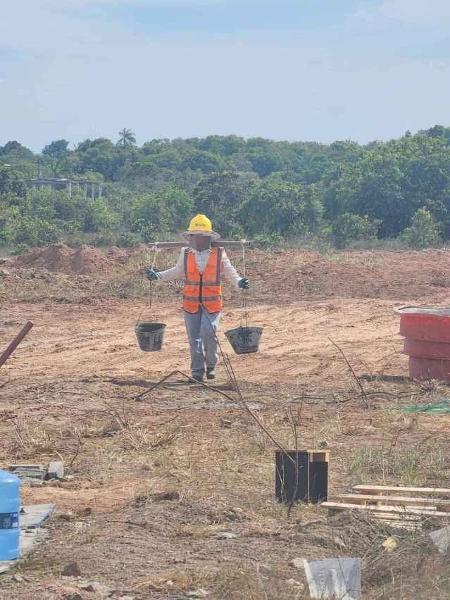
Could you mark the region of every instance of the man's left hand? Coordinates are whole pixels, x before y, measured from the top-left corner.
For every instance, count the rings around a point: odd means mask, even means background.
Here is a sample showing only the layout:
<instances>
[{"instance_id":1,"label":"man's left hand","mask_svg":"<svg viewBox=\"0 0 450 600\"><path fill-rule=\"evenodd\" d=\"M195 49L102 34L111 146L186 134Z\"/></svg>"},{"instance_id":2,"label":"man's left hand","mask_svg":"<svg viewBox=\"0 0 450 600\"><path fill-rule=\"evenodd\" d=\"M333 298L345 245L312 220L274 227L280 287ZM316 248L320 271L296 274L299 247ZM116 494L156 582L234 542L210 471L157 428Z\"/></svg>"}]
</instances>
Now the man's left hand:
<instances>
[{"instance_id":1,"label":"man's left hand","mask_svg":"<svg viewBox=\"0 0 450 600\"><path fill-rule=\"evenodd\" d=\"M248 290L250 286L250 282L249 282L248 278L244 277L240 279L238 283L239 288L244 290Z\"/></svg>"}]
</instances>

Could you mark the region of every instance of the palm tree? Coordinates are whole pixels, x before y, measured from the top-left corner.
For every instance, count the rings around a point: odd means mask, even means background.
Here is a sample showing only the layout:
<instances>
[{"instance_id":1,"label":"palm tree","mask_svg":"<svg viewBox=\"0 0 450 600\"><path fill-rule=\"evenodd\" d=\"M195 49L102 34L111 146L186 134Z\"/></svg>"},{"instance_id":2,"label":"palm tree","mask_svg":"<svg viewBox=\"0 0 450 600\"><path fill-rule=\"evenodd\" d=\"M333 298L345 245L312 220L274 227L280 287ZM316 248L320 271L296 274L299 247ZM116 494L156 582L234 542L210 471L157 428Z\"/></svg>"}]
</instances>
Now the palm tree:
<instances>
[{"instance_id":1,"label":"palm tree","mask_svg":"<svg viewBox=\"0 0 450 600\"><path fill-rule=\"evenodd\" d=\"M124 147L128 146L132 146L135 145L136 141L135 133L131 130L126 128L123 128L119 133L120 138L118 142L118 145L120 145Z\"/></svg>"}]
</instances>

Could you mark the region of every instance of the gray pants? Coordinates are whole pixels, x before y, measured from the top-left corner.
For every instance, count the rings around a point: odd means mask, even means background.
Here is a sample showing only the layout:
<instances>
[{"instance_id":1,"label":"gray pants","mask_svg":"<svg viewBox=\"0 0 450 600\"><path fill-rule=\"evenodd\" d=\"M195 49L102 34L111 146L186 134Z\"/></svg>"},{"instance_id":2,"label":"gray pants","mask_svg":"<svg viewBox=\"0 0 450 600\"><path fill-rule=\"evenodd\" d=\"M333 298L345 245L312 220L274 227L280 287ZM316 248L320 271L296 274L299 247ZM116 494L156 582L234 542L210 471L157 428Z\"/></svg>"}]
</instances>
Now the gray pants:
<instances>
[{"instance_id":1,"label":"gray pants","mask_svg":"<svg viewBox=\"0 0 450 600\"><path fill-rule=\"evenodd\" d=\"M218 361L218 346L216 338L216 334L218 329L221 313L208 313L205 309L201 308L197 313L192 314L185 311L184 316L187 333L189 340L191 356L191 371L193 376L204 376L206 369L214 369Z\"/></svg>"}]
</instances>

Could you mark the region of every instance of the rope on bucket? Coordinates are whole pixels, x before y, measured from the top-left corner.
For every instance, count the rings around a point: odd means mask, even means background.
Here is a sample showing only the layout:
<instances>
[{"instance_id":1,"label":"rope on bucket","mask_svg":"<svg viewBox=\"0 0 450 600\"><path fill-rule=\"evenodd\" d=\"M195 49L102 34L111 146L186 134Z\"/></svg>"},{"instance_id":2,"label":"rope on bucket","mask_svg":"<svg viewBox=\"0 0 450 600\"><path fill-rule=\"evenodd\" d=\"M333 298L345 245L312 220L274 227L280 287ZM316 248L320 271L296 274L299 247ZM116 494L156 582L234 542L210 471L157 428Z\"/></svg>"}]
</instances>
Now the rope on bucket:
<instances>
[{"instance_id":1,"label":"rope on bucket","mask_svg":"<svg viewBox=\"0 0 450 600\"><path fill-rule=\"evenodd\" d=\"M243 312L241 316L241 321L240 326L243 327L243 324L245 324L245 327L248 327L248 321L247 298L247 290L243 289L242 288L241 293L242 306ZM246 239L242 240L241 239L242 257L242 265L243 277L246 278L246 260L245 247Z\"/></svg>"},{"instance_id":2,"label":"rope on bucket","mask_svg":"<svg viewBox=\"0 0 450 600\"><path fill-rule=\"evenodd\" d=\"M152 311L154 290L153 283L155 283L151 280L148 280L148 291L147 296L149 313L149 317L153 317ZM156 266L157 255L159 250L156 244L151 247L154 252L153 256L151 260L151 270L154 270ZM139 325L143 313L146 309L145 306L140 312L137 321L136 325ZM150 257L152 256L150 250L146 254L149 258L148 262L150 262Z\"/></svg>"}]
</instances>

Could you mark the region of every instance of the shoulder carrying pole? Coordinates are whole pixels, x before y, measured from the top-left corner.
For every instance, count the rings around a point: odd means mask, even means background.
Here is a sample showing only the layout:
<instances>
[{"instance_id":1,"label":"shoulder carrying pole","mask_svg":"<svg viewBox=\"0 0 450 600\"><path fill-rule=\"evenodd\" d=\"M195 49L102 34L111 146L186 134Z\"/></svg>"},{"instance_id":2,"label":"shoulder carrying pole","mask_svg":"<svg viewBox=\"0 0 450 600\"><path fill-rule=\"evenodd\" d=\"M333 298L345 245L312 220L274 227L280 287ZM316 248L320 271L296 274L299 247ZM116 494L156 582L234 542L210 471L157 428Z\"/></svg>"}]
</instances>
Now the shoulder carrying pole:
<instances>
[{"instance_id":1,"label":"shoulder carrying pole","mask_svg":"<svg viewBox=\"0 0 450 600\"><path fill-rule=\"evenodd\" d=\"M241 249L243 245L251 245L253 242L246 240L237 241L233 240L218 240L212 242L211 247L222 247L230 249ZM151 248L160 249L172 249L181 248L187 246L187 242L179 241L173 242L151 242L148 244Z\"/></svg>"}]
</instances>

